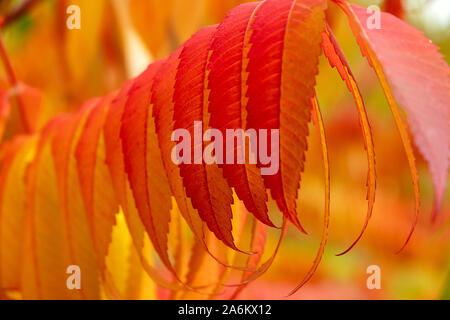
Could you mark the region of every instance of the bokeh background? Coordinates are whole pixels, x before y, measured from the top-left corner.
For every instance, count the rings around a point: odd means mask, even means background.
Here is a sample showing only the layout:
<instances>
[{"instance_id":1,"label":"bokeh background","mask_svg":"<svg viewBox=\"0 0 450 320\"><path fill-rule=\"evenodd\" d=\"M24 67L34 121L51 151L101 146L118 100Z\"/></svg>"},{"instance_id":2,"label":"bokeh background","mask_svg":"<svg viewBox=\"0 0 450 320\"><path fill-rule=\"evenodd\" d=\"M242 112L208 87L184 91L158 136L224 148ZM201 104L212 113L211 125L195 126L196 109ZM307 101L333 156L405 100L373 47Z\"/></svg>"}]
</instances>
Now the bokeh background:
<instances>
[{"instance_id":1,"label":"bokeh background","mask_svg":"<svg viewBox=\"0 0 450 320\"><path fill-rule=\"evenodd\" d=\"M373 217L365 236L353 251L342 257L335 256L353 241L362 227L367 209L366 192L367 162L356 109L351 96L337 74L322 56L317 89L324 115L330 153L332 187L331 222L328 245L322 263L311 282L291 298L298 299L450 299L450 192L446 193L445 202L437 222L432 224L430 215L433 193L430 176L425 161L416 150L420 179L422 207L419 225L411 242L402 254L395 254L406 238L413 219L414 202L412 185L406 158L389 109L374 73L362 57L343 14L330 2L328 19L361 87L371 121L376 151L378 183L377 196ZM58 113L75 110L87 99L103 95L120 87L126 80L139 74L152 61L166 56L204 25L219 23L230 9L245 1L231 0L54 0L30 1L25 12L14 15L26 0L1 0L0 5L0 16L7 17L2 30L2 36L15 73L19 81L42 92L42 102L36 115L40 127ZM319 245L323 218L324 188L319 140L311 127L310 146L299 199L300 217L310 234L306 236L292 230L288 235L271 269L261 278L241 293L240 299L280 299L300 282L309 269ZM450 0L407 0L403 1L361 0L352 2L364 6L377 5L420 29L438 45L447 62L450 58ZM72 4L80 5L82 18L81 30L67 30L66 25L66 7ZM369 290L366 285L367 275L366 268L377 264L381 269L382 290ZM22 130L17 112L12 108L5 126L3 141L8 140ZM279 236L275 231L269 235L268 255L272 251ZM6 73L0 66L0 89L8 88ZM169 298L168 291L158 290L157 298ZM118 270L123 262L119 256L114 262Z\"/></svg>"}]
</instances>

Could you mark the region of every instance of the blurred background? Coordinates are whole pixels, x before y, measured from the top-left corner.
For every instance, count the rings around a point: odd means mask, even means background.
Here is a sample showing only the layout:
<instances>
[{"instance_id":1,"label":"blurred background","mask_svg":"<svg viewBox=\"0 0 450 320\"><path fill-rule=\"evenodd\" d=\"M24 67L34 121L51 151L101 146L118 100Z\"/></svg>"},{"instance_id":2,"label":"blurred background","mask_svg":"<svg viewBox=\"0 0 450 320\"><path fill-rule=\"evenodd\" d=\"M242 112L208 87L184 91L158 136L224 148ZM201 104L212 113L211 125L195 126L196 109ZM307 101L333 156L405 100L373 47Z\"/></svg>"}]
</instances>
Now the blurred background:
<instances>
[{"instance_id":1,"label":"blurred background","mask_svg":"<svg viewBox=\"0 0 450 320\"><path fill-rule=\"evenodd\" d=\"M416 149L420 178L422 207L419 225L411 242L402 254L395 254L406 238L413 219L414 207L413 189L406 158L389 109L375 75L361 55L344 16L331 2L327 14L329 22L356 76L365 100L372 126L377 159L378 188L373 218L364 237L354 250L342 257L335 257L357 237L364 221L367 207L366 192L367 162L356 109L351 96L337 73L322 56L317 90L323 111L330 153L332 187L331 218L329 240L323 261L312 281L295 295L292 299L450 299L450 192L446 193L445 202L437 222L433 224L430 217L433 194L430 175L425 162ZM1 35L17 79L43 97L39 104L29 116L37 119L36 130L57 114L78 109L84 100L116 90L128 79L141 73L150 62L168 55L202 26L220 22L231 8L245 1L230 0L0 0L0 16L4 17ZM243 291L239 297L245 299L280 299L300 282L309 269L319 245L323 218L324 188L320 147L314 128L311 128L306 166L299 198L300 218L310 235L306 236L294 231L289 233L271 269L260 279ZM450 56L450 0L361 0L351 2L364 6L377 5L422 30L439 46L448 64ZM0 111L4 142L23 130L16 109ZM67 7L74 4L81 8L81 30L66 29ZM369 290L366 285L367 267L377 265L381 270L381 290ZM0 93L5 92L10 86L3 64L0 68ZM269 233L268 255L276 243L279 235L275 231ZM167 292L159 290L159 298L168 298Z\"/></svg>"}]
</instances>

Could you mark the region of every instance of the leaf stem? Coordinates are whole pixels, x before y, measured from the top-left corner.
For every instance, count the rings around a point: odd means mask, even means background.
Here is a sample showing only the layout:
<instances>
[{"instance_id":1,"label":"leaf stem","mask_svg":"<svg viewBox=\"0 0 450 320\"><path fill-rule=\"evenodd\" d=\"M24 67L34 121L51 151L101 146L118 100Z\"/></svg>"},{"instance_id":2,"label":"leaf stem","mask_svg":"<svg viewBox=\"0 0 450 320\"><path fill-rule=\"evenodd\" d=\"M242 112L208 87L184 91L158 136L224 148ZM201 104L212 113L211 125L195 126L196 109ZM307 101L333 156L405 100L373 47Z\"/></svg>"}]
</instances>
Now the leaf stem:
<instances>
[{"instance_id":1,"label":"leaf stem","mask_svg":"<svg viewBox=\"0 0 450 320\"><path fill-rule=\"evenodd\" d=\"M4 44L2 35L0 34L0 57L4 65L7 76L9 81L11 85L14 89L19 90L19 83L15 74ZM31 126L26 115L26 111L25 104L19 91L15 94L20 115L26 132L31 133L32 131ZM0 27L0 31L1 33L1 25Z\"/></svg>"},{"instance_id":2,"label":"leaf stem","mask_svg":"<svg viewBox=\"0 0 450 320\"><path fill-rule=\"evenodd\" d=\"M15 21L23 15L25 14L33 8L39 1L37 0L24 0L21 5L11 12L9 13L4 17L3 26L5 26Z\"/></svg>"}]
</instances>

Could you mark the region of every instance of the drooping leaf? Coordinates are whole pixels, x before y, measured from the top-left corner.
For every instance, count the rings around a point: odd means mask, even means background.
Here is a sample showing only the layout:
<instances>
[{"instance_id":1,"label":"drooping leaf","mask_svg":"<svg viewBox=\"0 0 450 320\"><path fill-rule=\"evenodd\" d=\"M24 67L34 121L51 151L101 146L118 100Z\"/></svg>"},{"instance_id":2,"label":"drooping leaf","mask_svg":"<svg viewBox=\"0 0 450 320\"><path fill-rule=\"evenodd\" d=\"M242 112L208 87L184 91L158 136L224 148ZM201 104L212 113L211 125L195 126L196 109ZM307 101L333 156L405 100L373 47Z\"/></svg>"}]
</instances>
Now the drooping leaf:
<instances>
[{"instance_id":1,"label":"drooping leaf","mask_svg":"<svg viewBox=\"0 0 450 320\"><path fill-rule=\"evenodd\" d=\"M375 202L376 182L375 154L372 133L365 106L358 86L349 65L330 28L328 25L322 35L322 46L325 54L331 66L336 68L343 80L346 84L348 89L352 94L358 111L361 126L364 139L364 143L367 154L368 166L369 170L367 183L368 187L368 192L367 196L368 202L368 208L365 222L362 230L358 237L349 248L340 255L342 255L350 251L362 237L369 223L369 221L372 215L373 207Z\"/></svg>"},{"instance_id":2,"label":"drooping leaf","mask_svg":"<svg viewBox=\"0 0 450 320\"><path fill-rule=\"evenodd\" d=\"M312 115L313 113L313 122L315 123L321 143L322 155L324 167L325 196L324 217L324 223L320 246L315 259L311 268L300 284L293 290L289 294L289 296L293 295L305 285L314 275L322 259L328 238L330 219L330 167L327 142L324 123L317 96L315 96L311 101L313 108Z\"/></svg>"},{"instance_id":3,"label":"drooping leaf","mask_svg":"<svg viewBox=\"0 0 450 320\"><path fill-rule=\"evenodd\" d=\"M108 166L111 176L117 199L123 212L131 237L141 264L146 273L154 282L162 287L174 290L181 290L180 286L172 283L164 278L160 272L154 267L152 262L144 252L146 241L145 228L140 218L125 170L125 163L122 142L120 137L121 125L121 121L125 106L128 100L128 95L134 83L134 80L129 80L124 85L110 106L104 127L104 132L106 152L106 159L105 161Z\"/></svg>"},{"instance_id":4,"label":"drooping leaf","mask_svg":"<svg viewBox=\"0 0 450 320\"><path fill-rule=\"evenodd\" d=\"M178 166L173 162L171 157L172 151L176 144L171 139L172 134L174 127L174 106L173 99L175 80L176 75L180 61L180 55L183 48L181 47L171 55L164 63L155 77L152 92L153 115L155 119L156 131L158 135L158 140L164 167L166 172L172 193L176 200L181 213L199 241L203 243L203 231L202 222L192 205L191 200L187 198Z\"/></svg>"},{"instance_id":5,"label":"drooping leaf","mask_svg":"<svg viewBox=\"0 0 450 320\"><path fill-rule=\"evenodd\" d=\"M171 262L168 255L167 238L169 227L171 203L169 186L164 171L155 132L151 110L151 90L155 76L164 61L158 61L150 66L134 83L129 93L129 97L124 109L122 120L121 135L125 164L125 170L128 175L138 211L147 233L150 237L155 248L164 264L169 270L173 270Z\"/></svg>"},{"instance_id":6,"label":"drooping leaf","mask_svg":"<svg viewBox=\"0 0 450 320\"><path fill-rule=\"evenodd\" d=\"M67 115L63 116L57 127L58 134L53 135L51 142L51 150L54 162L55 172L55 177L57 185L59 202L59 211L64 220L64 227L68 241L69 251L69 255L72 265L79 266L81 270L92 273L85 283L82 293L85 297L92 297L94 293L99 297L98 278L99 274L102 274L103 269L97 274L97 267L96 252L83 201L81 186L76 168L75 148L84 124L89 113L100 101L99 99L94 99L85 104L76 115Z\"/></svg>"},{"instance_id":7,"label":"drooping leaf","mask_svg":"<svg viewBox=\"0 0 450 320\"><path fill-rule=\"evenodd\" d=\"M238 250L233 241L231 220L232 216L231 207L233 200L231 190L217 165L206 165L203 161L203 134L208 128L209 123L206 68L209 55L209 44L217 28L215 25L201 29L186 43L180 56L180 61L176 78L174 96L174 130L183 129L189 131L191 149L190 156L192 164L180 163L180 171L186 191L187 196L191 198L193 206L197 209L202 220L206 222L210 230L229 247Z\"/></svg>"},{"instance_id":8,"label":"drooping leaf","mask_svg":"<svg viewBox=\"0 0 450 320\"><path fill-rule=\"evenodd\" d=\"M258 265L262 258L266 244L267 238L267 226L255 219L253 219L252 233L251 238L251 251L255 253L247 258L247 267L250 268L257 269ZM247 287L248 283L244 283L248 280L248 278L252 276L252 272L248 271L243 273L241 280L244 284L235 289L233 293L230 297L231 300L238 298L240 293Z\"/></svg>"},{"instance_id":9,"label":"drooping leaf","mask_svg":"<svg viewBox=\"0 0 450 320\"><path fill-rule=\"evenodd\" d=\"M98 267L107 295L116 299L119 298L119 293L106 268L105 262L110 244L112 240L112 235L113 227L116 223L115 216L119 211L110 174L105 162L105 146L102 131L107 114L107 110L117 93L112 93L105 97L90 111L76 144L74 153L76 161L76 169L79 181L83 203L81 213L85 212L86 218L96 255L96 260Z\"/></svg>"},{"instance_id":10,"label":"drooping leaf","mask_svg":"<svg viewBox=\"0 0 450 320\"><path fill-rule=\"evenodd\" d=\"M125 83L121 90L90 102L78 112L57 117L44 129L16 144L0 158L0 297L78 299L83 298L143 298L148 279L171 291L167 296L173 298L221 298L227 276L236 270L242 271L237 280L235 296L247 285L264 274L272 264L286 235L289 220L303 231L296 210L297 194L303 169L311 110L321 139L325 176L325 217L321 243L312 267L295 291L305 284L315 272L324 253L329 221L330 189L328 155L323 122L317 101L313 99L321 41L325 54L337 69L354 97L359 113L369 163L367 220L363 232L370 217L375 195L375 162L369 122L359 90L350 68L330 30L323 31L326 0L268 0L241 6L232 11L220 25L202 29L168 58L151 65L141 76ZM361 47L380 78L389 100L406 149L415 185L416 203L418 209L418 187L411 145L394 99L402 104L413 104L404 94L408 88L418 89L420 80L425 79L428 86L420 87L421 94L430 93L444 110L406 108L416 121L418 145L429 153L435 185L445 166L429 133L421 134L425 121L430 129L434 116L444 119L448 97L448 69L436 62L437 56L423 37L415 44L394 43L391 36L380 36L364 24L364 11L357 12L341 0L334 0L346 9ZM203 133L209 128L219 128L223 134L228 129L265 129L280 130L280 168L275 175L261 177L260 170L266 165L225 165L206 164L202 154L214 144L203 141ZM132 16L139 20L139 32L152 51L163 52L204 24L206 11L214 9L219 17L224 7L241 0L222 1L221 6L214 7L215 1L176 1L175 22L170 22L166 11L160 29L151 40L152 28L145 29L145 13L153 2L131 8ZM75 86L83 86L95 70L97 49L91 42L103 31L97 15L110 7L103 1L93 4L78 0L82 8L91 8L82 32L65 35L69 72ZM280 237L272 255L262 263L267 227L271 225L266 204L266 187L285 216ZM195 163L177 165L171 154L177 144L170 140L175 129L185 129L194 140L187 151ZM69 291L66 287L66 266L80 265L83 273L82 291ZM402 22L386 20L391 34L398 33L409 42L416 36ZM419 64L421 74L412 72L392 48L405 53L408 48L425 48L422 53L410 52L405 62ZM90 45L81 58L86 62L81 68L73 49ZM235 251L248 243L252 254L244 256ZM448 134L440 121L435 128L439 134ZM248 238L246 234L249 220L254 223L252 233ZM165 27L170 39L164 45L161 41ZM37 119L37 109L25 117L33 121ZM441 140L440 148L448 152L448 140ZM193 237L184 227L182 216L193 233ZM26 225L22 231L12 234L22 224ZM268 151L277 142L273 140L268 143ZM248 217L244 205L256 218ZM202 8L191 15L191 7ZM35 95L30 102L41 104ZM165 12L173 3L167 0ZM147 293L145 297L155 297L155 293ZM158 253L162 265L155 260ZM10 269L22 263L22 268ZM421 103L425 100L415 95Z\"/></svg>"},{"instance_id":11,"label":"drooping leaf","mask_svg":"<svg viewBox=\"0 0 450 320\"><path fill-rule=\"evenodd\" d=\"M429 164L435 190L434 217L441 206L445 189L449 163L449 126L450 116L447 104L450 98L450 87L449 68L438 51L437 47L419 31L397 18L387 13L381 13L381 28L369 28L367 13L365 9L355 5L351 6L340 0L335 0L348 16L353 31L363 52L376 72L386 96L401 136L407 154L413 180L416 200L416 213L412 229L406 242L410 239L417 223L420 204L417 171L415 167L413 152L405 126L402 121L397 103L407 111L409 124L417 145L422 154ZM425 80L427 85L422 85Z\"/></svg>"},{"instance_id":12,"label":"drooping leaf","mask_svg":"<svg viewBox=\"0 0 450 320\"><path fill-rule=\"evenodd\" d=\"M248 128L258 129L279 129L280 142L279 144L280 166L277 174L264 176L266 187L271 190L272 198L276 200L280 209L295 226L304 231L297 216L296 205L301 174L304 168L305 154L307 147L308 124L310 120L311 108L310 100L314 95L315 77L318 72L318 59L320 52L320 35L323 29L324 13L326 2L319 0L298 1L286 0L266 0L257 11L250 28L252 32L249 43L250 49L247 56L249 60L247 70L249 72L247 97L249 98L247 107L248 111ZM267 149L271 151L272 145L269 141Z\"/></svg>"}]
</instances>

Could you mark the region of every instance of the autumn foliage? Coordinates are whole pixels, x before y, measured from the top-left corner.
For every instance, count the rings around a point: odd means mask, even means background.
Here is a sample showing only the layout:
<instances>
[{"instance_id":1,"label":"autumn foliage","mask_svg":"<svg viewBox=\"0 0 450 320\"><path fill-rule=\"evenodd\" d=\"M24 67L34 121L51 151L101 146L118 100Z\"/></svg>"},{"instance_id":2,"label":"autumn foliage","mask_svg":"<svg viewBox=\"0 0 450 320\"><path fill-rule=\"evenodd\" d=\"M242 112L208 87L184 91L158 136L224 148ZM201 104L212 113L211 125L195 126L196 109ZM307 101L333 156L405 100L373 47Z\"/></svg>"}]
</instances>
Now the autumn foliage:
<instances>
[{"instance_id":1,"label":"autumn foliage","mask_svg":"<svg viewBox=\"0 0 450 320\"><path fill-rule=\"evenodd\" d=\"M110 267L114 226L124 217L126 227L119 232L131 239L130 268L137 274L142 271L157 285L173 292L205 298L217 298L226 289L227 298L234 298L251 282L256 280L269 269L276 256L290 225L306 234L298 214L297 201L305 164L310 121L314 122L321 144L326 189L323 234L320 248L310 270L291 293L295 293L312 278L322 258L327 240L330 215L330 168L325 127L316 92L319 57L323 54L345 83L354 100L367 155L367 217L360 233L343 253L349 252L363 236L371 218L376 196L376 164L372 128L358 84L326 18L327 0L267 0L242 4L231 10L220 24L202 28L166 58L155 61L139 76L126 82L119 90L84 103L77 111L56 116L40 131L33 125L30 104L23 101L36 93L29 88L18 93L19 105L24 105L23 118L30 134L17 135L2 144L0 183L0 295L7 297L13 290L26 299L65 299L134 298L142 288L139 277L120 280L120 271ZM435 45L416 29L388 13L381 13L381 29L368 28L366 9L340 0L333 0L345 14L361 51L376 74L391 109L408 161L415 193L415 210L410 233L404 235L405 247L413 235L420 209L418 177L411 138L429 165L435 193L434 218L438 215L444 197L449 163L449 110L450 92L449 69ZM274 176L261 176L259 164L175 164L170 157L176 143L170 139L175 129L186 129L193 135L195 121L202 121L204 129L280 129L280 169ZM66 287L66 270L68 265L78 265L83 271L82 291L69 291ZM268 228L279 228L279 242L267 258L263 259ZM0 131L7 122L10 103L0 93ZM281 215L271 214L268 205L273 199ZM146 45L159 48L158 39L148 36ZM240 274L227 282L230 271ZM136 19L138 30L143 28Z\"/></svg>"}]
</instances>

